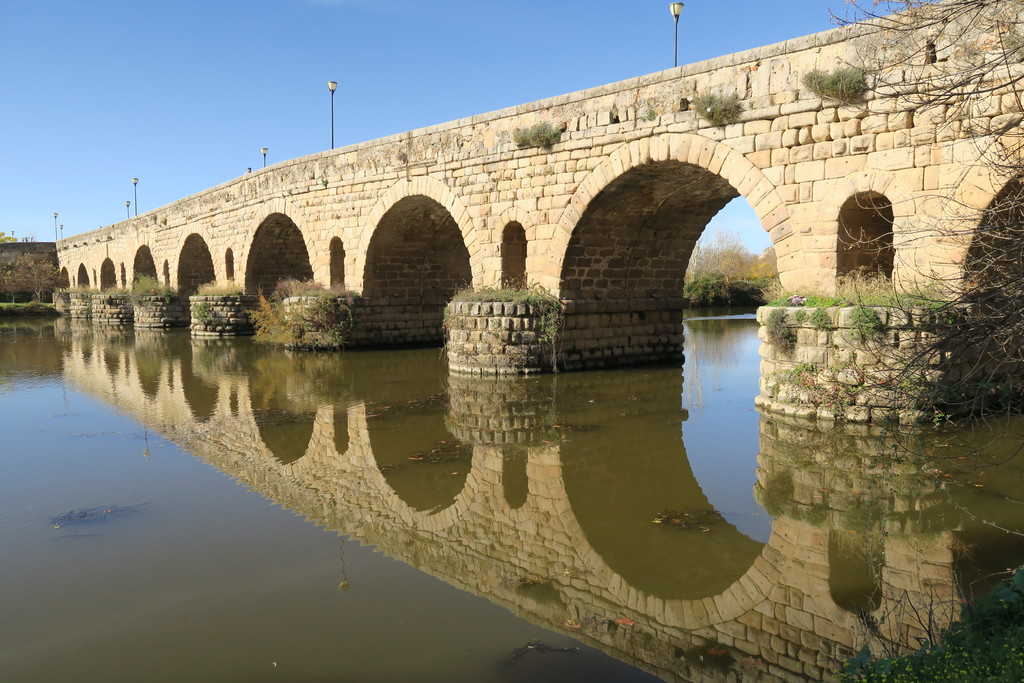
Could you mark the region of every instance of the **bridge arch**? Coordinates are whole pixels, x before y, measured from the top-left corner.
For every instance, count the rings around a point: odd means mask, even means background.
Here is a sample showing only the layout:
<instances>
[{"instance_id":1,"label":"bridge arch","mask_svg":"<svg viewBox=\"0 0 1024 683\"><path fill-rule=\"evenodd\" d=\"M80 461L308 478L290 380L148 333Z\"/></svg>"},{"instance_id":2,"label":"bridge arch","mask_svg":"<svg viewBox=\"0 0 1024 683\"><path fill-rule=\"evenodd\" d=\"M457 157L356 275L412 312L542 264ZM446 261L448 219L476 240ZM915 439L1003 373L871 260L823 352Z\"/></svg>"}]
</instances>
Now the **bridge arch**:
<instances>
[{"instance_id":1,"label":"bridge arch","mask_svg":"<svg viewBox=\"0 0 1024 683\"><path fill-rule=\"evenodd\" d=\"M179 252L177 270L177 283L180 296L187 297L196 293L200 285L214 281L216 277L211 253L206 241L199 233L190 233L184 241Z\"/></svg>"},{"instance_id":2,"label":"bridge arch","mask_svg":"<svg viewBox=\"0 0 1024 683\"><path fill-rule=\"evenodd\" d=\"M340 237L336 236L330 240L329 247L329 283L331 287L339 286L345 287L345 264L346 252L342 241Z\"/></svg>"},{"instance_id":3,"label":"bridge arch","mask_svg":"<svg viewBox=\"0 0 1024 683\"><path fill-rule=\"evenodd\" d=\"M70 278L67 267L65 266L60 269L57 285L58 288L63 288L65 289L70 287Z\"/></svg>"},{"instance_id":4,"label":"bridge arch","mask_svg":"<svg viewBox=\"0 0 1024 683\"><path fill-rule=\"evenodd\" d=\"M273 292L278 282L285 279L312 280L313 274L308 247L302 232L292 218L284 213L274 212L263 218L256 230L249 245L245 271L245 288L248 293L256 293L261 291L268 295Z\"/></svg>"},{"instance_id":5,"label":"bridge arch","mask_svg":"<svg viewBox=\"0 0 1024 683\"><path fill-rule=\"evenodd\" d=\"M77 269L76 285L80 287L88 287L90 284L90 280L87 267L82 262Z\"/></svg>"},{"instance_id":6,"label":"bridge arch","mask_svg":"<svg viewBox=\"0 0 1024 683\"><path fill-rule=\"evenodd\" d=\"M714 141L700 135L676 133L635 141L621 147L593 170L576 191L557 224L545 268L545 284L565 298L585 298L588 294L622 296L628 291L671 290L671 296L681 296L682 281L692 247L710 218L736 195L745 197L770 235L778 255L780 275L801 267L797 239L788 226L790 215L774 184L746 157L727 144ZM692 214L685 229L681 230L676 225L681 214Z\"/></svg>"},{"instance_id":7,"label":"bridge arch","mask_svg":"<svg viewBox=\"0 0 1024 683\"><path fill-rule=\"evenodd\" d=\"M100 270L100 290L114 289L117 285L117 276L115 266L112 260L108 257L103 260Z\"/></svg>"},{"instance_id":8,"label":"bridge arch","mask_svg":"<svg viewBox=\"0 0 1024 683\"><path fill-rule=\"evenodd\" d=\"M133 263L133 272L132 281L136 282L142 277L150 277L157 280L157 271L155 262L150 249L147 245L143 244L137 249Z\"/></svg>"},{"instance_id":9,"label":"bridge arch","mask_svg":"<svg viewBox=\"0 0 1024 683\"><path fill-rule=\"evenodd\" d=\"M367 215L366 222L370 229L364 232L363 242L356 246L355 272L359 274L362 293L368 296L377 284L371 284L374 272L381 264L377 261L388 248L387 244L401 233L401 222L419 209L434 214L435 220L429 225L432 231L441 230L448 248L454 248L468 265L468 278L465 272L459 273L463 280L457 286L484 282L483 246L478 243L480 235L464 204L446 184L434 178L424 176L416 178L399 180L385 192ZM428 254L436 257L441 248L435 244ZM424 263L424 253L413 260ZM459 240L455 239L454 231L459 234Z\"/></svg>"}]
</instances>

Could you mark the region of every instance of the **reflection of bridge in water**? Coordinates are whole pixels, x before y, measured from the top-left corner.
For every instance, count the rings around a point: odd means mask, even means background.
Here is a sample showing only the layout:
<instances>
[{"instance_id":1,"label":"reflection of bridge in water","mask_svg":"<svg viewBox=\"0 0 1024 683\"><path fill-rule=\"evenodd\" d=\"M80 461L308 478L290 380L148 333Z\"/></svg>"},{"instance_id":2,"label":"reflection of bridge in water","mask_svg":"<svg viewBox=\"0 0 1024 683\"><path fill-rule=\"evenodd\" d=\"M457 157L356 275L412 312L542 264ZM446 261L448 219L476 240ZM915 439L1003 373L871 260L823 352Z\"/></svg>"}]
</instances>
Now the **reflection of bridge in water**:
<instances>
[{"instance_id":1,"label":"reflection of bridge in water","mask_svg":"<svg viewBox=\"0 0 1024 683\"><path fill-rule=\"evenodd\" d=\"M922 626L907 604L939 605L944 613L958 603L956 550L972 540L941 492L928 497L908 472L891 471L882 492L874 442L763 418L756 495L775 517L767 544L752 540L714 512L693 475L680 437L679 376L667 371L637 396L630 373L500 382L447 378L429 363L396 364L376 354L292 355L259 351L245 342L204 342L177 335L130 333L115 328L61 327L66 332L63 365L66 379L175 441L258 492L332 530L338 531L550 629L571 634L665 679L699 680L724 667L750 675L820 679L851 650L884 634L912 642ZM608 400L623 401L622 419L642 422L636 430L620 432L588 421L588 405ZM696 529L651 524L652 515L675 504L705 513ZM884 619L885 633L872 631L867 615Z\"/></svg>"}]
</instances>

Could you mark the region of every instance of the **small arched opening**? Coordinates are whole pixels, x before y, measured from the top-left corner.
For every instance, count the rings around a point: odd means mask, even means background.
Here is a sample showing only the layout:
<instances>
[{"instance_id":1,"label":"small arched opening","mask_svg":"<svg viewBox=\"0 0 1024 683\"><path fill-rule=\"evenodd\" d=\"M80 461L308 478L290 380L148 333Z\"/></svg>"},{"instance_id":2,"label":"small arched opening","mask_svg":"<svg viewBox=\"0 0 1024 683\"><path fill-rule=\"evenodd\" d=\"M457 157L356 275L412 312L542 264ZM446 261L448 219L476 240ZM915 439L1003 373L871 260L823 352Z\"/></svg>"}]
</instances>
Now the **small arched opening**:
<instances>
[{"instance_id":1,"label":"small arched opening","mask_svg":"<svg viewBox=\"0 0 1024 683\"><path fill-rule=\"evenodd\" d=\"M79 266L77 273L76 285L80 287L88 287L90 284L90 279L88 271L84 263Z\"/></svg>"},{"instance_id":2,"label":"small arched opening","mask_svg":"<svg viewBox=\"0 0 1024 683\"><path fill-rule=\"evenodd\" d=\"M526 287L526 274L527 242L525 231L522 225L517 222L511 222L503 229L501 245L501 263L502 285L506 287Z\"/></svg>"},{"instance_id":3,"label":"small arched opening","mask_svg":"<svg viewBox=\"0 0 1024 683\"><path fill-rule=\"evenodd\" d=\"M864 192L850 197L841 207L838 218L837 277L857 272L864 274L878 274L888 278L892 277L894 261L893 228L894 217L892 204L885 196L875 192Z\"/></svg>"},{"instance_id":4,"label":"small arched opening","mask_svg":"<svg viewBox=\"0 0 1024 683\"><path fill-rule=\"evenodd\" d=\"M235 276L234 267L234 257L232 249L228 248L225 253L224 261L225 263L225 276L227 280L233 281Z\"/></svg>"},{"instance_id":5,"label":"small arched opening","mask_svg":"<svg viewBox=\"0 0 1024 683\"><path fill-rule=\"evenodd\" d=\"M58 288L66 289L70 287L70 277L68 271L66 267L62 267L59 274L58 283Z\"/></svg>"},{"instance_id":6,"label":"small arched opening","mask_svg":"<svg viewBox=\"0 0 1024 683\"><path fill-rule=\"evenodd\" d=\"M346 253L342 242L339 237L334 237L330 242L330 283L332 287L338 286L343 288L345 281L345 261Z\"/></svg>"}]
</instances>

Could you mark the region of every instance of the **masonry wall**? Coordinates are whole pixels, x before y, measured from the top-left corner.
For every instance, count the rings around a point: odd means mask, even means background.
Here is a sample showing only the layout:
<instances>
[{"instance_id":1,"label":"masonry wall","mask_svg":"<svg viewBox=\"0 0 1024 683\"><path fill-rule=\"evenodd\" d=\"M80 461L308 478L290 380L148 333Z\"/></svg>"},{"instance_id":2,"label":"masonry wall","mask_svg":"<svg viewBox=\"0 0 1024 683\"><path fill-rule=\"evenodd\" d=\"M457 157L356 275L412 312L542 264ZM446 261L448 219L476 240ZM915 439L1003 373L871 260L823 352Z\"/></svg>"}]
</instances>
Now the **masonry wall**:
<instances>
[{"instance_id":1,"label":"masonry wall","mask_svg":"<svg viewBox=\"0 0 1024 683\"><path fill-rule=\"evenodd\" d=\"M464 241L466 262L448 264L478 285L498 283L502 274L501 233L510 222L522 224L527 238L526 277L557 293L562 289L563 269L576 229L599 196L619 179L662 162L682 163L723 180L714 198L693 197L694 206L678 215L711 215L730 195L741 195L751 204L772 240L784 282L790 287L829 288L836 271L838 215L843 202L860 193L878 193L893 203L897 278L953 272L963 244L949 244L929 234L921 216L978 211L992 200L1004 179L978 162L986 142L971 139L968 130L998 130L1020 115L1020 102L1010 88L996 89L969 121L947 124L948 109L919 110L869 91L864 101L849 105L816 96L801 84L808 71L859 63L878 49L878 31L870 26L839 29L607 85L276 164L112 226L59 241L60 262L74 277L82 263L94 280L104 258L131 269L136 251L148 245L162 278L175 283L185 238L196 233L209 247L217 279L233 276L247 282L256 229L270 216L286 215L302 234L314 278L330 285L330 239L342 239L346 287L362 292L374 277L375 264L393 263L386 253L372 254L375 231L388 214L389 234L417 234L416 211L390 211L411 197L431 213L431 224L457 228ZM693 97L708 92L739 95L743 109L736 123L712 127L694 110ZM546 121L564 129L561 140L550 148L517 148L512 139L516 129ZM651 276L658 250L647 245L626 266L633 285ZM698 220L676 246L679 256L663 261L678 270L703 225ZM905 67L909 77L929 73L922 54L911 35ZM656 209L633 196L632 205L611 206L635 217ZM592 283L593 299L616 297L616 284ZM957 46L937 45L938 59L946 59ZM406 295L401 292L367 292L373 296ZM953 194L955 203L935 198ZM262 252L251 263L265 262Z\"/></svg>"}]
</instances>

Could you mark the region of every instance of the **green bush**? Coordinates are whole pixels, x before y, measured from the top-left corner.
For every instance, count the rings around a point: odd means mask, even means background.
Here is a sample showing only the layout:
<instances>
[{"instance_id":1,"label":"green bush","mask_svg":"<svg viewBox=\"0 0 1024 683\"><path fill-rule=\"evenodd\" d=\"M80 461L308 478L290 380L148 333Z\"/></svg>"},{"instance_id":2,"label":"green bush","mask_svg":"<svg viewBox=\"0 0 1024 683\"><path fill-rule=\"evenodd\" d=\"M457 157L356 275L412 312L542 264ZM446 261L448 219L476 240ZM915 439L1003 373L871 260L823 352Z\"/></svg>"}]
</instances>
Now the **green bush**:
<instances>
[{"instance_id":1,"label":"green bush","mask_svg":"<svg viewBox=\"0 0 1024 683\"><path fill-rule=\"evenodd\" d=\"M960 619L943 631L939 643L927 643L913 654L897 657L874 658L866 645L856 657L847 661L839 676L841 681L860 682L914 683L920 681L996 681L1008 683L1024 680L1024 570L1018 568L1011 581L998 584L991 594L974 604L966 603Z\"/></svg>"},{"instance_id":2,"label":"green bush","mask_svg":"<svg viewBox=\"0 0 1024 683\"><path fill-rule=\"evenodd\" d=\"M862 305L854 308L851 314L850 319L851 324L856 332L859 339L864 342L870 341L876 338L881 332L883 326L877 312L871 307Z\"/></svg>"},{"instance_id":3,"label":"green bush","mask_svg":"<svg viewBox=\"0 0 1024 683\"><path fill-rule=\"evenodd\" d=\"M330 291L323 290L304 301L287 307L280 301L270 301L261 295L258 309L250 313L255 329L255 341L282 345L290 348L310 350L342 349L354 324L353 308L355 296L342 297Z\"/></svg>"},{"instance_id":4,"label":"green bush","mask_svg":"<svg viewBox=\"0 0 1024 683\"><path fill-rule=\"evenodd\" d=\"M130 299L135 303L144 297L161 297L167 304L177 298L177 291L171 286L161 284L156 278L149 276L141 276L135 280L129 292Z\"/></svg>"},{"instance_id":5,"label":"green bush","mask_svg":"<svg viewBox=\"0 0 1024 683\"><path fill-rule=\"evenodd\" d=\"M699 115L714 126L722 126L736 122L741 110L739 96L735 94L727 95L721 95L713 93L705 93L694 97L692 106Z\"/></svg>"},{"instance_id":6,"label":"green bush","mask_svg":"<svg viewBox=\"0 0 1024 683\"><path fill-rule=\"evenodd\" d=\"M771 311L768 317L766 328L767 330L767 341L772 345L786 352L790 352L795 348L797 336L795 330L787 324L787 314L785 310L779 308Z\"/></svg>"},{"instance_id":7,"label":"green bush","mask_svg":"<svg viewBox=\"0 0 1024 683\"><path fill-rule=\"evenodd\" d=\"M862 69L850 67L836 69L831 72L816 70L806 73L803 78L804 85L820 97L828 97L846 102L850 102L860 99L867 90L866 74Z\"/></svg>"},{"instance_id":8,"label":"green bush","mask_svg":"<svg viewBox=\"0 0 1024 683\"><path fill-rule=\"evenodd\" d=\"M519 148L536 147L549 148L560 141L563 130L548 122L542 122L529 127L516 129L513 134L513 140Z\"/></svg>"},{"instance_id":9,"label":"green bush","mask_svg":"<svg viewBox=\"0 0 1024 683\"><path fill-rule=\"evenodd\" d=\"M814 308L813 312L811 315L810 320L813 327L818 330L824 331L833 329L834 327L832 319L828 312L825 308Z\"/></svg>"},{"instance_id":10,"label":"green bush","mask_svg":"<svg viewBox=\"0 0 1024 683\"><path fill-rule=\"evenodd\" d=\"M684 296L690 300L690 305L694 307L727 306L731 303L731 295L729 284L723 275L719 273L714 273L707 275L695 277L684 285Z\"/></svg>"}]
</instances>

